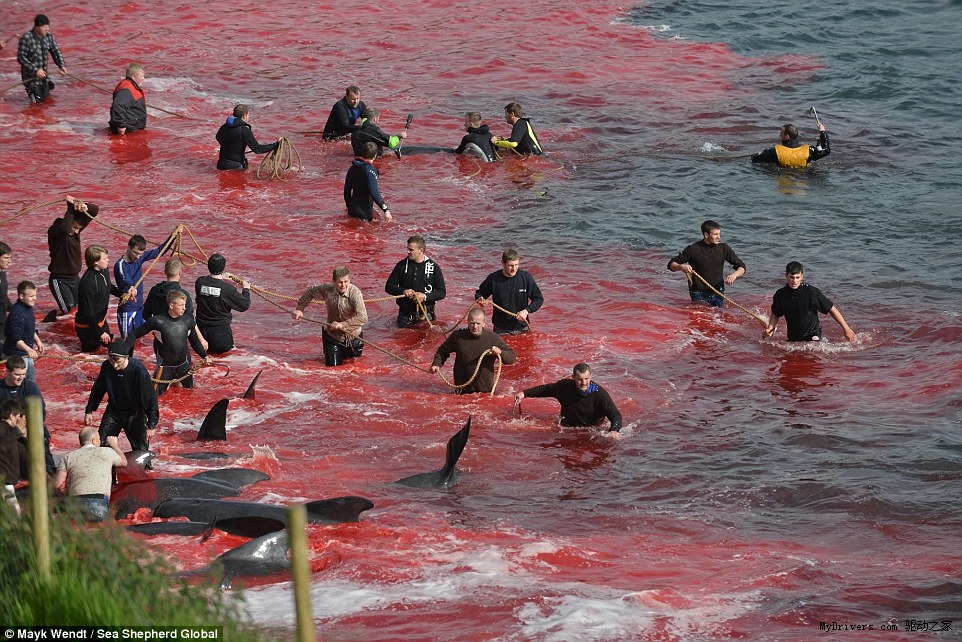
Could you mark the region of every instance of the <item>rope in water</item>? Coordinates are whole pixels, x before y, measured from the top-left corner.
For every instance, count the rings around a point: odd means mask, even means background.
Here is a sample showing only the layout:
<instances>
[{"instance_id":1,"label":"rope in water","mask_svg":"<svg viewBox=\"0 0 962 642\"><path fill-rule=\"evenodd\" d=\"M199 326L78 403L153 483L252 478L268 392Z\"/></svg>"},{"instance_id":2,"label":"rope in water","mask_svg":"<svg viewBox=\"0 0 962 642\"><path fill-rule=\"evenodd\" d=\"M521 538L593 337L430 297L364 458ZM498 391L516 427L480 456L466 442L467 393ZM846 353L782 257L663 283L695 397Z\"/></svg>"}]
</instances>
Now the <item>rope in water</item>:
<instances>
[{"instance_id":1,"label":"rope in water","mask_svg":"<svg viewBox=\"0 0 962 642\"><path fill-rule=\"evenodd\" d=\"M300 156L293 144L286 138L282 137L277 140L277 147L266 155L261 161L256 171L257 178L269 180L273 179L284 180L284 174L296 167L301 169L302 165Z\"/></svg>"},{"instance_id":2,"label":"rope in water","mask_svg":"<svg viewBox=\"0 0 962 642\"><path fill-rule=\"evenodd\" d=\"M67 77L92 87L108 94L113 94L113 91L98 85L90 81L78 77L72 74L67 74ZM167 110L150 104L146 104L146 98L145 101L146 107L152 109L175 116L186 119L202 122L202 119L196 118L179 113Z\"/></svg>"}]
</instances>

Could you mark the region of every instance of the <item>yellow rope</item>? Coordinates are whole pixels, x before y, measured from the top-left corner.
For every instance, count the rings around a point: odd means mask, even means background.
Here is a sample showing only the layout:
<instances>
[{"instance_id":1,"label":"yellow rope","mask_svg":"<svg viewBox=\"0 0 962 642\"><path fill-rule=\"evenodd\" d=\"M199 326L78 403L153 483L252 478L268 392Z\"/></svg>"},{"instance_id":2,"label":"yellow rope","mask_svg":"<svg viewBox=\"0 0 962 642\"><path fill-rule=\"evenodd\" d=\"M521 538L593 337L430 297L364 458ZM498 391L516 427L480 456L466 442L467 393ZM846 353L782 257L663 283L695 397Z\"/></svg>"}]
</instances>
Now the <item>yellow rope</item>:
<instances>
[{"instance_id":1,"label":"yellow rope","mask_svg":"<svg viewBox=\"0 0 962 642\"><path fill-rule=\"evenodd\" d=\"M302 167L300 156L293 144L286 138L282 137L278 139L276 148L264 156L256 171L257 179L275 179L284 180L283 174L293 169L296 164L298 168Z\"/></svg>"},{"instance_id":2,"label":"yellow rope","mask_svg":"<svg viewBox=\"0 0 962 642\"><path fill-rule=\"evenodd\" d=\"M493 386L490 395L494 396L500 377L503 363L500 355L495 355L489 348L478 358L476 367L472 375L466 383L456 385L448 381L444 376L440 369L437 374L447 385L458 391L463 389L473 383L480 371L484 358L489 354L493 354L497 362L497 371L495 375Z\"/></svg>"},{"instance_id":3,"label":"yellow rope","mask_svg":"<svg viewBox=\"0 0 962 642\"><path fill-rule=\"evenodd\" d=\"M0 222L0 227L15 220L28 213L57 203L66 202L66 199L58 199L56 200L50 201L32 205L22 209L15 215L7 219Z\"/></svg>"},{"instance_id":4,"label":"yellow rope","mask_svg":"<svg viewBox=\"0 0 962 642\"><path fill-rule=\"evenodd\" d=\"M710 289L715 293L734 306L745 312L760 322L763 326L767 328L769 323L768 319L762 317L748 310L720 292L692 268L692 273L706 285ZM691 284L691 280L690 276L686 274L690 285Z\"/></svg>"}]
</instances>

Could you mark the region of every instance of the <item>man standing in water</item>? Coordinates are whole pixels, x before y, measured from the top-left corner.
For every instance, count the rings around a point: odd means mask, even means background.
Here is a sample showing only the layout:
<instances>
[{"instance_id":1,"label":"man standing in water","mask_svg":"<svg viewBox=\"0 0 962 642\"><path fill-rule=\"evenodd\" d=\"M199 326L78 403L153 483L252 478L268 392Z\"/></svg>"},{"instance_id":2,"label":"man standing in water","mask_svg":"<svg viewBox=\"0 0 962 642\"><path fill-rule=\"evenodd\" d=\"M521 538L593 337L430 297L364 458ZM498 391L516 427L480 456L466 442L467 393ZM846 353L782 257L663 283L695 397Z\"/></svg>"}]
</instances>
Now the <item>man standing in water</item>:
<instances>
[{"instance_id":1,"label":"man standing in water","mask_svg":"<svg viewBox=\"0 0 962 642\"><path fill-rule=\"evenodd\" d=\"M61 76L66 76L67 72L64 59L53 37L50 33L50 19L45 15L39 14L35 16L33 29L22 36L19 43L18 52L18 61L21 66L21 77L30 101L36 103L43 102L54 88L54 83L50 80L47 72L48 54L52 57L59 70Z\"/></svg>"},{"instance_id":2,"label":"man standing in water","mask_svg":"<svg viewBox=\"0 0 962 642\"><path fill-rule=\"evenodd\" d=\"M788 341L819 341L823 335L818 316L818 312L831 315L840 326L847 341L854 342L855 332L849 327L841 313L828 298L824 296L818 288L803 282L804 275L802 263L792 261L786 265L786 285L774 294L768 326L763 333L763 338L771 338L776 330L779 318L784 316L786 320Z\"/></svg>"},{"instance_id":3,"label":"man standing in water","mask_svg":"<svg viewBox=\"0 0 962 642\"><path fill-rule=\"evenodd\" d=\"M359 128L357 122L367 109L361 98L361 93L359 87L355 85L351 85L346 88L345 96L333 106L323 132L323 139L330 140L349 135Z\"/></svg>"},{"instance_id":4,"label":"man standing in water","mask_svg":"<svg viewBox=\"0 0 962 642\"><path fill-rule=\"evenodd\" d=\"M515 397L515 404L519 404L526 397L549 397L557 399L561 405L561 425L568 427L591 426L598 424L602 419L607 418L610 424L609 431L620 431L622 424L622 417L607 391L599 385L592 382L590 367L585 363L579 363L574 366L571 378L561 380L555 383L536 386L517 393Z\"/></svg>"},{"instance_id":5,"label":"man standing in water","mask_svg":"<svg viewBox=\"0 0 962 642\"><path fill-rule=\"evenodd\" d=\"M309 287L298 300L296 308L291 315L296 320L303 318L303 312L312 301L323 301L327 309L327 324L322 331L322 340L326 366L334 366L341 365L345 359L360 357L363 349L362 328L368 319L362 293L350 280L350 272L347 267L339 266L334 269L332 282Z\"/></svg>"},{"instance_id":6,"label":"man standing in water","mask_svg":"<svg viewBox=\"0 0 962 642\"><path fill-rule=\"evenodd\" d=\"M688 276L690 297L693 302L704 303L714 307L724 307L724 297L712 291L711 287L720 292L724 292L725 285L730 285L747 271L745 265L728 245L721 242L720 224L707 219L701 226L703 236L702 240L688 246L668 263L668 269L674 272L680 271ZM726 261L736 270L724 278L724 265ZM698 275L705 278L706 284Z\"/></svg>"},{"instance_id":7,"label":"man standing in water","mask_svg":"<svg viewBox=\"0 0 962 642\"><path fill-rule=\"evenodd\" d=\"M517 355L501 336L485 328L486 315L483 309L474 307L468 315L467 329L456 330L437 349L430 369L431 373L438 373L450 354L455 353L453 380L455 385L466 384L477 371L476 378L468 385L458 390L459 394L482 392L491 392L495 384L494 373L495 358L500 357L502 364L513 364Z\"/></svg>"},{"instance_id":8,"label":"man standing in water","mask_svg":"<svg viewBox=\"0 0 962 642\"><path fill-rule=\"evenodd\" d=\"M493 315L494 331L499 334L519 334L528 332L530 328L528 321L529 315L540 309L544 301L542 294L533 277L527 272L520 269L520 254L514 249L508 249L502 255L502 270L491 273L481 284L475 294L475 298L479 306L484 307L490 298L495 308Z\"/></svg>"},{"instance_id":9,"label":"man standing in water","mask_svg":"<svg viewBox=\"0 0 962 642\"><path fill-rule=\"evenodd\" d=\"M440 268L425 252L426 245L423 237L416 235L410 237L407 242L407 258L397 264L386 282L385 291L392 296L405 295L397 300L399 311L396 323L398 327L404 328L423 321L435 319L434 306L435 302L444 299L446 295L445 282Z\"/></svg>"},{"instance_id":10,"label":"man standing in water","mask_svg":"<svg viewBox=\"0 0 962 642\"><path fill-rule=\"evenodd\" d=\"M217 169L222 170L247 169L246 149L250 148L256 154L268 153L277 149L278 142L267 144L260 144L253 135L250 121L250 107L245 104L237 104L234 108L232 116L228 117L216 134L216 139L220 146L219 158L217 164Z\"/></svg>"},{"instance_id":11,"label":"man standing in water","mask_svg":"<svg viewBox=\"0 0 962 642\"><path fill-rule=\"evenodd\" d=\"M792 124L784 124L779 133L781 143L751 156L752 163L770 163L785 167L804 167L814 161L829 155L830 151L830 145L825 126L819 121L817 127L820 133L818 143L814 146L804 145L798 142L798 128Z\"/></svg>"}]
</instances>

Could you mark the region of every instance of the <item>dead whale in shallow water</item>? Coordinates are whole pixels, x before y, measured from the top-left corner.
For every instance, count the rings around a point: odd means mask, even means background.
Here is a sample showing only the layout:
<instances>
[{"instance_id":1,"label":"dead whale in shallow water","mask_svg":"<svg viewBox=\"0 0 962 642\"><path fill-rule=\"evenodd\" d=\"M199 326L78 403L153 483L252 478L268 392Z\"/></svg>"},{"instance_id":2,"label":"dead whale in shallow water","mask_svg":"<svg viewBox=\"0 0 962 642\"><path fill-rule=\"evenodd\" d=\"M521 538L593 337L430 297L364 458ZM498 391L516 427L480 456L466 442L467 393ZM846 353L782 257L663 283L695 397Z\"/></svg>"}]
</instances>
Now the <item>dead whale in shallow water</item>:
<instances>
[{"instance_id":1,"label":"dead whale in shallow water","mask_svg":"<svg viewBox=\"0 0 962 642\"><path fill-rule=\"evenodd\" d=\"M254 502L243 502L218 499L172 499L159 505L153 514L157 517L186 517L190 520L210 523L228 519L237 519L239 525L249 518L269 518L279 520L286 524L287 510L285 506L274 505ZM374 507L373 503L365 498L354 496L345 496L306 503L308 522L318 524L332 524L359 521L360 513Z\"/></svg>"},{"instance_id":2,"label":"dead whale in shallow water","mask_svg":"<svg viewBox=\"0 0 962 642\"><path fill-rule=\"evenodd\" d=\"M471 416L459 432L450 438L447 444L445 466L441 469L434 472L416 474L398 480L394 483L417 488L451 488L456 482L458 473L456 465L466 445L469 435L471 423Z\"/></svg>"}]
</instances>

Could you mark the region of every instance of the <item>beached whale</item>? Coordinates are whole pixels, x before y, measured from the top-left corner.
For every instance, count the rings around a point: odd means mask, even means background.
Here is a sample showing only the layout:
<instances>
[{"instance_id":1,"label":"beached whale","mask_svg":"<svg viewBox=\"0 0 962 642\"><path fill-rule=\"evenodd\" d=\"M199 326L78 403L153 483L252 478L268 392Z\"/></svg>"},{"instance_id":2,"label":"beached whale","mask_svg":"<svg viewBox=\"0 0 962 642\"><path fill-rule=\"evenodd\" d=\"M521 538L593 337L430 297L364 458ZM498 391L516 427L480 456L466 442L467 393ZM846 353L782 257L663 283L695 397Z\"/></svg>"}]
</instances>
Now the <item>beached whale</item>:
<instances>
[{"instance_id":1,"label":"beached whale","mask_svg":"<svg viewBox=\"0 0 962 642\"><path fill-rule=\"evenodd\" d=\"M116 519L124 519L139 508L145 507L153 509L165 501L177 498L204 498L217 499L239 495L240 489L250 484L269 479L268 475L258 470L241 468L228 468L201 472L191 477L161 477L132 481L120 486L112 492L110 502L114 509Z\"/></svg>"},{"instance_id":2,"label":"beached whale","mask_svg":"<svg viewBox=\"0 0 962 642\"><path fill-rule=\"evenodd\" d=\"M218 585L222 589L231 589L236 578L261 578L289 573L290 563L288 558L289 538L286 529L278 532L264 535L222 554L209 565L204 568L177 574L183 577L203 575L213 577L215 573L223 575Z\"/></svg>"},{"instance_id":3,"label":"beached whale","mask_svg":"<svg viewBox=\"0 0 962 642\"><path fill-rule=\"evenodd\" d=\"M469 435L471 423L471 416L459 432L450 438L447 444L445 465L442 469L432 472L415 474L398 480L393 483L419 488L450 488L456 483L458 473L456 465L466 445Z\"/></svg>"},{"instance_id":4,"label":"beached whale","mask_svg":"<svg viewBox=\"0 0 962 642\"><path fill-rule=\"evenodd\" d=\"M214 529L220 530L233 535L254 538L285 529L285 522L276 519L265 517L244 517L242 518L228 518L209 523L197 521L182 521L176 520L153 522L128 526L129 531L147 536L164 535L192 536L203 535L202 540L206 540Z\"/></svg>"},{"instance_id":5,"label":"beached whale","mask_svg":"<svg viewBox=\"0 0 962 642\"><path fill-rule=\"evenodd\" d=\"M238 519L242 525L247 518L269 518L278 520L286 524L287 514L287 507L262 503L233 501L221 499L189 499L171 499L160 504L154 512L155 517L186 517L190 520L210 523L228 519ZM355 496L344 496L335 498L313 501L306 504L308 522L318 524L332 524L359 521L360 513L373 508L374 504L368 499Z\"/></svg>"}]
</instances>

